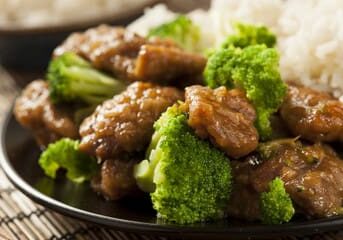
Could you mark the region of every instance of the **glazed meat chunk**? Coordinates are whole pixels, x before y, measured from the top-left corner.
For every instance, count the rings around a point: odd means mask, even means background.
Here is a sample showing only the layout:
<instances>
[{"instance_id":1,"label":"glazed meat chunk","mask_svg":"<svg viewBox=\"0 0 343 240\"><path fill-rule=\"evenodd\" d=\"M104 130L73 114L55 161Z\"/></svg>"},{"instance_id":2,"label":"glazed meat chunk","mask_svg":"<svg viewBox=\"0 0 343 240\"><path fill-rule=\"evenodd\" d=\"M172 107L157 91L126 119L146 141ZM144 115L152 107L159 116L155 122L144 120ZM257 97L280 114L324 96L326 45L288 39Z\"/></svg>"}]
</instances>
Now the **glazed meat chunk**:
<instances>
[{"instance_id":1,"label":"glazed meat chunk","mask_svg":"<svg viewBox=\"0 0 343 240\"><path fill-rule=\"evenodd\" d=\"M101 167L100 174L92 180L92 188L97 192L103 195L106 199L111 200L118 200L126 196L134 196L139 195L140 192L136 184L133 174L133 168L137 161L132 159L110 159L103 162Z\"/></svg>"},{"instance_id":2,"label":"glazed meat chunk","mask_svg":"<svg viewBox=\"0 0 343 240\"><path fill-rule=\"evenodd\" d=\"M143 81L154 82L162 84L175 83L182 79L196 75L201 75L206 63L206 59L200 55L186 52L179 48L176 44L169 40L161 40L157 39L149 40L131 32L127 31L123 28L102 25L96 28L90 29L83 33L74 33L59 47L54 52L55 57L65 52L72 51L89 60L97 68L113 72L116 77L130 81Z\"/></svg>"},{"instance_id":3,"label":"glazed meat chunk","mask_svg":"<svg viewBox=\"0 0 343 240\"><path fill-rule=\"evenodd\" d=\"M328 94L305 87L299 86L289 86L288 94L281 108L280 112L282 117L290 130L294 135L299 136L310 141L330 141L343 140L343 103L334 98Z\"/></svg>"},{"instance_id":4,"label":"glazed meat chunk","mask_svg":"<svg viewBox=\"0 0 343 240\"><path fill-rule=\"evenodd\" d=\"M80 145L81 150L89 154L105 160L106 159L116 158L118 154L138 152L144 150L151 138L153 131L153 124L165 110L175 102L183 99L183 93L176 88L168 87L162 87L156 86L150 83L136 82L128 86L127 90L116 96L113 99L105 101L102 105L98 106L94 113L83 121L80 127L80 134L82 138Z\"/></svg>"},{"instance_id":5,"label":"glazed meat chunk","mask_svg":"<svg viewBox=\"0 0 343 240\"><path fill-rule=\"evenodd\" d=\"M258 219L260 215L259 208L259 194L268 190L268 183L279 176L285 183L285 188L295 205L296 209L310 217L326 217L339 214L342 214L343 184L343 162L329 146L323 144L305 145L292 139L282 139L272 142L263 144L259 147L260 157L253 156L249 157L243 162L233 162L233 168L235 183L234 190L231 197L228 210L230 215L236 216L251 220Z\"/></svg>"},{"instance_id":6,"label":"glazed meat chunk","mask_svg":"<svg viewBox=\"0 0 343 240\"><path fill-rule=\"evenodd\" d=\"M196 134L201 138L208 138L216 145L232 157L237 158L244 156L256 149L258 142L258 133L254 126L256 114L254 109L245 96L244 92L237 89L231 90L227 90L224 86L213 90L207 87L199 86L186 87L185 100L186 106L189 112L189 117L188 124L194 129Z\"/></svg>"},{"instance_id":7,"label":"glazed meat chunk","mask_svg":"<svg viewBox=\"0 0 343 240\"><path fill-rule=\"evenodd\" d=\"M53 105L49 98L49 93L48 84L42 80L35 80L26 87L16 101L14 109L14 113L17 120L24 127L32 131L39 145L46 146L50 143L55 141L63 137L67 137L75 139L79 137L78 131L78 127L75 123L72 117L72 114L66 107Z\"/></svg>"}]
</instances>

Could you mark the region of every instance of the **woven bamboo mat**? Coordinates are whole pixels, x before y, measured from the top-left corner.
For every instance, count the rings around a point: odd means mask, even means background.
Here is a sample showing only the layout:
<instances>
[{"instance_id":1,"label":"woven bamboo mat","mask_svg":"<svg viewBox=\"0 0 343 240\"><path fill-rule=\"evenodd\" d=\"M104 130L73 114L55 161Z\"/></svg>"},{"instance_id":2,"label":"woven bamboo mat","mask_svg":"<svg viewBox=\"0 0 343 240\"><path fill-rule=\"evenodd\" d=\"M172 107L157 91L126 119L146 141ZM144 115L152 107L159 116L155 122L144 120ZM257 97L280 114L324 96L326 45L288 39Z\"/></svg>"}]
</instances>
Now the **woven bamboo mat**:
<instances>
[{"instance_id":1,"label":"woven bamboo mat","mask_svg":"<svg viewBox=\"0 0 343 240\"><path fill-rule=\"evenodd\" d=\"M80 239L91 240L95 239L122 240L167 240L166 238L160 237L146 236L109 229L87 223L66 217L45 208L34 203L19 191L10 183L0 168L0 240L43 240L48 239L55 240ZM18 88L8 73L3 70L0 65L0 120L16 94L18 90ZM301 238L289 237L277 238L280 240L318 240L322 239L329 240L343 240L343 232L337 233L329 233Z\"/></svg>"}]
</instances>

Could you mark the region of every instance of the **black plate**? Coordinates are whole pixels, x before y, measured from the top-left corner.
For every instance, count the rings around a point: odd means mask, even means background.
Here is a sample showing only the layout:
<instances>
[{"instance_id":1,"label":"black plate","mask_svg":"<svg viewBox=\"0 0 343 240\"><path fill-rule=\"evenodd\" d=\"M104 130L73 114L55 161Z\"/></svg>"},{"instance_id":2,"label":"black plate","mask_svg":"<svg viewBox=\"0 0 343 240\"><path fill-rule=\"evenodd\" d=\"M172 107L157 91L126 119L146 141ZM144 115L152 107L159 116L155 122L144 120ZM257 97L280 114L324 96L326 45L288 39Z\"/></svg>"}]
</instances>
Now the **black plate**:
<instances>
[{"instance_id":1,"label":"black plate","mask_svg":"<svg viewBox=\"0 0 343 240\"><path fill-rule=\"evenodd\" d=\"M271 226L249 223L245 223L234 220L228 220L212 223L202 224L198 224L190 226L180 226L167 224L157 220L148 200L115 202L108 202L98 196L92 191L87 183L79 185L70 182L61 177L54 181L44 176L37 163L37 159L39 154L39 149L36 145L30 134L18 124L10 112L4 122L1 129L1 137L0 160L1 166L9 178L16 187L33 200L49 208L66 215L87 221L131 232L142 232L146 234L156 234L166 236L200 239L228 239L228 237L240 238L253 237L273 237L283 235L301 235L339 229L343 226L343 217L336 217L318 220L297 220L291 223L275 226Z\"/></svg>"}]
</instances>

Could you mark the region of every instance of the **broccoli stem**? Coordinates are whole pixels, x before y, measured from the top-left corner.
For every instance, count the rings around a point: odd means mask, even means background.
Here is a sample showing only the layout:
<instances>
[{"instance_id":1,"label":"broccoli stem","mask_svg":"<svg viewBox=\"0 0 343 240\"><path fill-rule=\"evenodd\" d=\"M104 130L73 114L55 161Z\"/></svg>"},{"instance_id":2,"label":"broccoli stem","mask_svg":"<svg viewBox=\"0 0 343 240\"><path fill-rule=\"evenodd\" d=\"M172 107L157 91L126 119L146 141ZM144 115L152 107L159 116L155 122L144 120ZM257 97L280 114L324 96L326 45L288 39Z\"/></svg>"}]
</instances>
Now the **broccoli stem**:
<instances>
[{"instance_id":1,"label":"broccoli stem","mask_svg":"<svg viewBox=\"0 0 343 240\"><path fill-rule=\"evenodd\" d=\"M49 65L47 77L49 84L51 98L54 103L65 102L83 102L92 105L98 104L120 92L126 87L125 84L101 72L96 69L92 68L91 64L73 52L67 52L51 61Z\"/></svg>"},{"instance_id":2,"label":"broccoli stem","mask_svg":"<svg viewBox=\"0 0 343 240\"><path fill-rule=\"evenodd\" d=\"M68 67L63 69L63 74L74 81L70 81L70 90L76 93L83 100L88 103L100 103L104 100L104 96L109 98L116 94L120 92L125 88L124 84L118 81L113 81L113 79L103 74L96 70L89 68L84 68L76 66Z\"/></svg>"},{"instance_id":3,"label":"broccoli stem","mask_svg":"<svg viewBox=\"0 0 343 240\"><path fill-rule=\"evenodd\" d=\"M148 160L143 160L140 164L136 165L134 169L134 174L139 188L145 192L150 192L148 193L154 192L155 188L155 184L153 184L153 173L152 169Z\"/></svg>"},{"instance_id":4,"label":"broccoli stem","mask_svg":"<svg viewBox=\"0 0 343 240\"><path fill-rule=\"evenodd\" d=\"M156 176L156 169L160 158L162 157L163 153L159 147L159 145L161 138L160 133L159 135L156 131L152 138L152 141L147 151L147 158L150 160L145 160L143 161L139 164L135 166L134 170L134 174L136 178L138 186L140 187L140 189L146 192L154 192L156 187L155 184L157 179Z\"/></svg>"}]
</instances>

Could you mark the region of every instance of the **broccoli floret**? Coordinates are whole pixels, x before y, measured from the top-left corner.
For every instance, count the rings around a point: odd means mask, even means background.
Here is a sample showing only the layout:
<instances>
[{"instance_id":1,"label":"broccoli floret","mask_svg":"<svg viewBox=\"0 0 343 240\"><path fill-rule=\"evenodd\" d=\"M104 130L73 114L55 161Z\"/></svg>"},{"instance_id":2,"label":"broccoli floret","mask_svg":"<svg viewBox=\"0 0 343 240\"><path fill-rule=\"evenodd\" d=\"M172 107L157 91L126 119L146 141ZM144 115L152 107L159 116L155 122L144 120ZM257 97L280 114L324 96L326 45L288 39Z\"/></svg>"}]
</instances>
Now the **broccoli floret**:
<instances>
[{"instance_id":1,"label":"broccoli floret","mask_svg":"<svg viewBox=\"0 0 343 240\"><path fill-rule=\"evenodd\" d=\"M48 68L47 78L49 83L51 100L55 103L64 102L82 102L90 104L98 104L120 92L125 88L125 85L121 82L108 76L92 67L89 62L88 62L72 52L67 52L51 61Z\"/></svg>"},{"instance_id":2,"label":"broccoli floret","mask_svg":"<svg viewBox=\"0 0 343 240\"><path fill-rule=\"evenodd\" d=\"M154 37L156 36L162 38L168 38L173 40L186 50L193 52L197 52L199 47L198 47L200 39L200 31L199 27L194 24L188 17L180 14L177 18L170 22L161 25L151 29L148 34L148 37Z\"/></svg>"},{"instance_id":3,"label":"broccoli floret","mask_svg":"<svg viewBox=\"0 0 343 240\"><path fill-rule=\"evenodd\" d=\"M261 215L263 223L268 224L279 224L290 221L293 216L295 211L293 206L292 201L289 196L285 190L283 181L278 177L269 183L269 191L261 193L260 198L260 203Z\"/></svg>"},{"instance_id":4,"label":"broccoli floret","mask_svg":"<svg viewBox=\"0 0 343 240\"><path fill-rule=\"evenodd\" d=\"M187 118L185 114L181 112L177 106L173 106L168 109L154 125L155 131L148 152L149 158L135 166L134 173L135 177L140 188L145 191L150 192L154 209L156 209L159 217L168 221L180 224L185 224L216 219L224 217L224 210L230 194L231 188L231 170L229 161L222 152L216 149L208 142L198 139L187 124Z\"/></svg>"},{"instance_id":5,"label":"broccoli floret","mask_svg":"<svg viewBox=\"0 0 343 240\"><path fill-rule=\"evenodd\" d=\"M234 26L235 32L236 30L236 35L230 35L225 41L222 45L222 48L227 48L231 46L242 48L252 45L260 44L264 44L268 47L274 47L276 43L276 37L267 27L263 26L258 26L240 23L235 23Z\"/></svg>"},{"instance_id":6,"label":"broccoli floret","mask_svg":"<svg viewBox=\"0 0 343 240\"><path fill-rule=\"evenodd\" d=\"M271 114L275 113L283 101L287 88L286 84L281 79L279 68L279 56L277 50L273 48L268 48L264 45L253 45L243 49L231 47L217 50L209 59L204 72L205 83L212 88L215 88L223 85L229 88L235 87L244 89L248 98L254 106L257 113L257 119L255 124L263 141L269 138L272 132L271 124L269 119Z\"/></svg>"},{"instance_id":7,"label":"broccoli floret","mask_svg":"<svg viewBox=\"0 0 343 240\"><path fill-rule=\"evenodd\" d=\"M204 76L206 85L212 88L216 88L220 86L225 86L229 88L233 88L235 84L232 74L233 70L237 68L238 59L240 56L242 50L238 48L231 47L227 49L222 49L212 52L207 62L204 72Z\"/></svg>"},{"instance_id":8,"label":"broccoli floret","mask_svg":"<svg viewBox=\"0 0 343 240\"><path fill-rule=\"evenodd\" d=\"M54 143L49 144L48 148L42 153L39 159L39 165L44 171L46 175L55 179L57 170L61 168L67 170L67 178L75 182L79 183L89 179L97 172L98 166L95 158L93 158L79 151L79 143L78 141L66 138L64 138Z\"/></svg>"}]
</instances>

